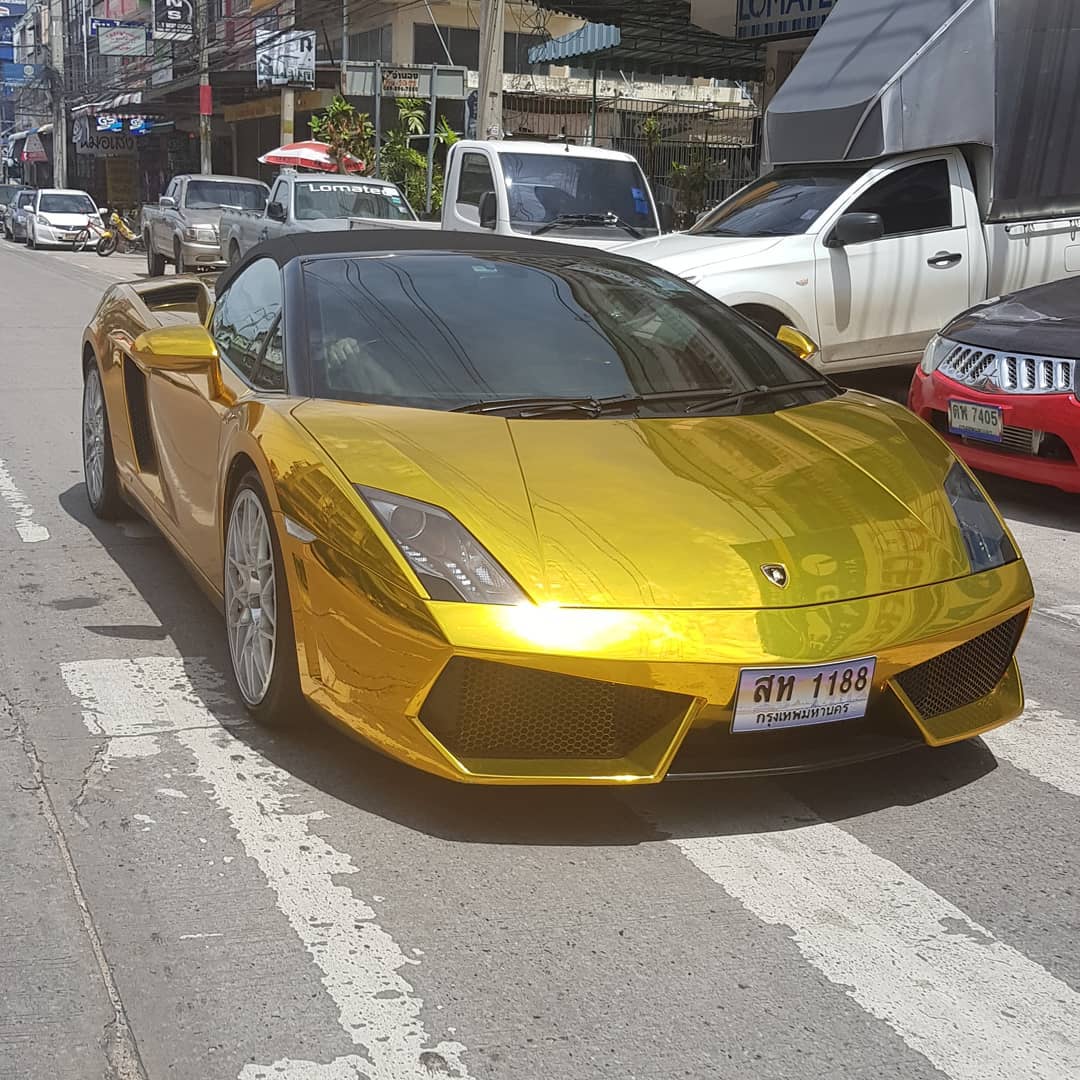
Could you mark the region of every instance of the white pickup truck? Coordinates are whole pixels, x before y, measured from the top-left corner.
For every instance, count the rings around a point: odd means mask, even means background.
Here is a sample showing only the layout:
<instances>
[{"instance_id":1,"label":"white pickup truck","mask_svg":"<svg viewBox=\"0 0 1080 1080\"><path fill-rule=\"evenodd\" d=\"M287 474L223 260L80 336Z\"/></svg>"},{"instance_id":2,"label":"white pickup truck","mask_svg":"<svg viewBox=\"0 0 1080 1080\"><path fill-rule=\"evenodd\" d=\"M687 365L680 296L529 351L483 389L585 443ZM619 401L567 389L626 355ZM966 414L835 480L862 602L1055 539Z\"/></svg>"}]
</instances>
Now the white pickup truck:
<instances>
[{"instance_id":1,"label":"white pickup truck","mask_svg":"<svg viewBox=\"0 0 1080 1080\"><path fill-rule=\"evenodd\" d=\"M668 207L657 205L647 179L633 155L603 149L563 143L514 140L497 141L463 140L450 147L446 164L441 223L431 223L429 227L449 231L490 232L500 235L527 236L600 248L660 235L662 217L669 222ZM353 220L350 229L393 227L398 223Z\"/></svg>"},{"instance_id":2,"label":"white pickup truck","mask_svg":"<svg viewBox=\"0 0 1080 1080\"><path fill-rule=\"evenodd\" d=\"M219 226L222 256L232 265L259 243L288 233L348 230L353 218L369 222L371 228L392 225L403 227L423 227L401 190L391 182L358 176L300 174L288 169L275 180L264 208L260 211L231 210L222 213Z\"/></svg>"},{"instance_id":3,"label":"white pickup truck","mask_svg":"<svg viewBox=\"0 0 1080 1080\"><path fill-rule=\"evenodd\" d=\"M703 217L688 232L622 246L619 252L671 270L750 317L773 334L784 323L807 333L821 348L814 362L828 371L916 363L932 335L961 311L984 299L1080 272L1080 244L1075 221L1060 218L984 225L967 156L956 148L903 155L868 165L789 166L777 169L738 192Z\"/></svg>"}]
</instances>

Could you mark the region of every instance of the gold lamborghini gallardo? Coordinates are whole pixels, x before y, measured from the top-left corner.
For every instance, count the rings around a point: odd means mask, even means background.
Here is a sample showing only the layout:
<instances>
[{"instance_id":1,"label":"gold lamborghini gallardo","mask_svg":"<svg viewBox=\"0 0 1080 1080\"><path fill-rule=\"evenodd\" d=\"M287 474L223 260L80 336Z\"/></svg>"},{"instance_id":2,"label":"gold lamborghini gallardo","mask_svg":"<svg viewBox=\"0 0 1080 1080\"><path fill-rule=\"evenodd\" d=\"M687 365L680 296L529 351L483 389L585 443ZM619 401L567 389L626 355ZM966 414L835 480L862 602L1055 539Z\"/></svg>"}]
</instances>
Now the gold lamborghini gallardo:
<instances>
[{"instance_id":1,"label":"gold lamborghini gallardo","mask_svg":"<svg viewBox=\"0 0 1080 1080\"><path fill-rule=\"evenodd\" d=\"M237 691L256 718L271 724L310 716L309 705L393 757L446 778L477 783L637 784L672 776L783 772L820 767L969 738L1019 715L1023 702L1015 651L1032 602L1032 583L1007 528L977 482L930 428L896 404L837 387L791 351L678 277L622 257L537 241L393 232L297 235L261 246L209 287L192 276L111 287L84 336L83 442L87 493L95 514L112 518L130 501L159 527L222 608Z\"/></svg>"}]
</instances>

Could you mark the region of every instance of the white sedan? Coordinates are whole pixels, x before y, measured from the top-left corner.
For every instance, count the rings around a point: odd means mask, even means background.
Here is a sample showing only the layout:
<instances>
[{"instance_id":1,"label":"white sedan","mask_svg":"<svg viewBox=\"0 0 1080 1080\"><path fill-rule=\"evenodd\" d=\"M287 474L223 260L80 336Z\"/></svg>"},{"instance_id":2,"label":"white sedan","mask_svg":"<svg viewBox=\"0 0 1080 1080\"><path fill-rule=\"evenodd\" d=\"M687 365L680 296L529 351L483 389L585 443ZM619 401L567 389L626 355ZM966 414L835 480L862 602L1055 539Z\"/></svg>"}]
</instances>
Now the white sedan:
<instances>
[{"instance_id":1,"label":"white sedan","mask_svg":"<svg viewBox=\"0 0 1080 1080\"><path fill-rule=\"evenodd\" d=\"M68 189L43 189L36 192L34 200L28 210L27 243L29 248L73 243L81 232L93 218L95 225L100 223L100 212L90 195L84 191Z\"/></svg>"}]
</instances>

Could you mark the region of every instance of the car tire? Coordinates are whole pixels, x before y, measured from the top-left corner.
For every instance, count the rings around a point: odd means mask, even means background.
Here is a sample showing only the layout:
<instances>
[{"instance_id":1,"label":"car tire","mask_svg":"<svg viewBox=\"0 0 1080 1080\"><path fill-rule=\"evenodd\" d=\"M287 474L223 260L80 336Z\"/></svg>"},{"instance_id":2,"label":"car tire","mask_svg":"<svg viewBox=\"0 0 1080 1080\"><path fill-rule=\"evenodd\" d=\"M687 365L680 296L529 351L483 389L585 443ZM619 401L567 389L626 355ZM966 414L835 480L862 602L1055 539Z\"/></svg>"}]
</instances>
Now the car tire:
<instances>
[{"instance_id":1,"label":"car tire","mask_svg":"<svg viewBox=\"0 0 1080 1080\"><path fill-rule=\"evenodd\" d=\"M241 252L238 244L235 240L230 243L228 261L230 266L235 265L241 260Z\"/></svg>"},{"instance_id":2,"label":"car tire","mask_svg":"<svg viewBox=\"0 0 1080 1080\"><path fill-rule=\"evenodd\" d=\"M152 277L160 277L164 275L166 262L164 257L155 251L152 240L148 234L145 239L147 266L148 275Z\"/></svg>"},{"instance_id":3,"label":"car tire","mask_svg":"<svg viewBox=\"0 0 1080 1080\"><path fill-rule=\"evenodd\" d=\"M183 250L181 244L176 244L174 250L174 259L175 273L178 275L189 273L189 270L184 259Z\"/></svg>"},{"instance_id":4,"label":"car tire","mask_svg":"<svg viewBox=\"0 0 1080 1080\"><path fill-rule=\"evenodd\" d=\"M29 226L27 232L26 247L31 250L36 250L36 243L32 226Z\"/></svg>"},{"instance_id":5,"label":"car tire","mask_svg":"<svg viewBox=\"0 0 1080 1080\"><path fill-rule=\"evenodd\" d=\"M229 504L223 558L225 623L233 681L247 710L258 723L268 727L287 727L303 717L306 707L300 685L295 636L283 558L272 515L258 475L253 471L247 473L234 488ZM266 562L261 553L268 547L271 555L272 581L265 578Z\"/></svg>"},{"instance_id":6,"label":"car tire","mask_svg":"<svg viewBox=\"0 0 1080 1080\"><path fill-rule=\"evenodd\" d=\"M123 515L124 507L111 441L111 433L98 363L94 360L89 364L84 383L82 417L82 440L84 475L88 500L94 515L103 520L113 520Z\"/></svg>"}]
</instances>

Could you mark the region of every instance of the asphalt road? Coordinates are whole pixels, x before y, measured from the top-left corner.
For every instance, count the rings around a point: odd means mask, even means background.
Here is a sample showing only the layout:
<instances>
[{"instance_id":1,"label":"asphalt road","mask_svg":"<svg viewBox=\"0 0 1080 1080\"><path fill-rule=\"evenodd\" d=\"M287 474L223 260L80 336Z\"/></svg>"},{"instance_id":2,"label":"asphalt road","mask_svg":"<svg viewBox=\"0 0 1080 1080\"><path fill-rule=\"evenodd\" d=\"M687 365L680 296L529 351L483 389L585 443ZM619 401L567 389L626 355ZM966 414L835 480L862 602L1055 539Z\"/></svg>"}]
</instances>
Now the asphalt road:
<instances>
[{"instance_id":1,"label":"asphalt road","mask_svg":"<svg viewBox=\"0 0 1080 1080\"><path fill-rule=\"evenodd\" d=\"M228 687L221 622L162 541L139 520L104 526L89 515L80 466L79 336L106 282L142 271L138 259L26 250L0 243L0 968L0 1076L6 1080L416 1080L442 1076L495 1080L862 1078L869 1080L1066 1080L1080 1076L1080 500L1010 484L992 484L1028 558L1040 595L1021 653L1030 706L1024 719L982 741L792 781L676 784L627 792L465 789L409 772L322 728L272 737L249 724Z\"/></svg>"}]
</instances>

